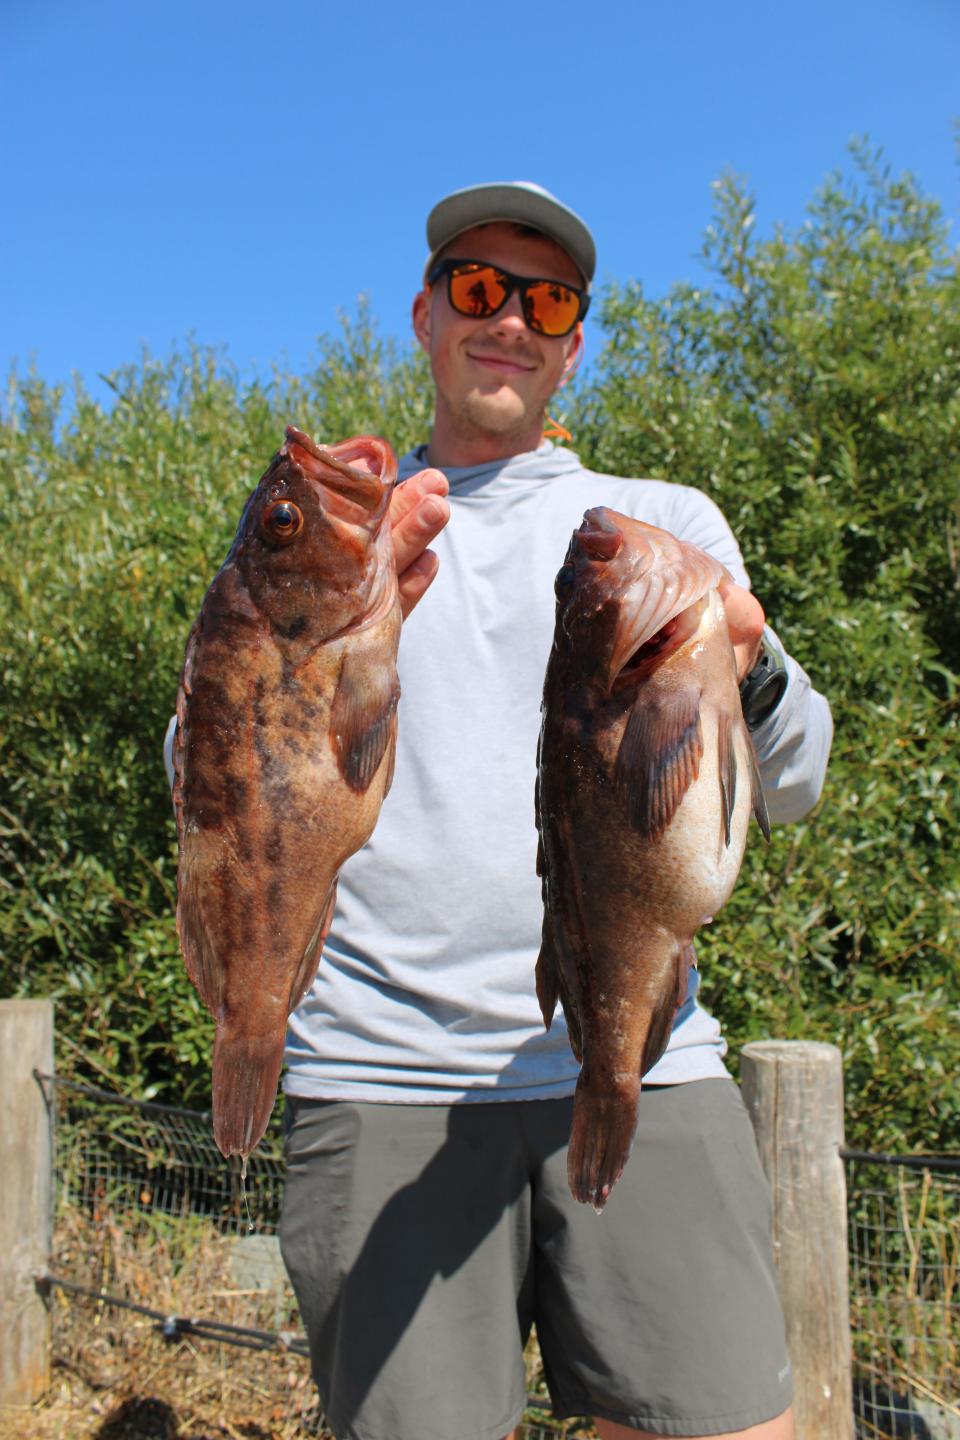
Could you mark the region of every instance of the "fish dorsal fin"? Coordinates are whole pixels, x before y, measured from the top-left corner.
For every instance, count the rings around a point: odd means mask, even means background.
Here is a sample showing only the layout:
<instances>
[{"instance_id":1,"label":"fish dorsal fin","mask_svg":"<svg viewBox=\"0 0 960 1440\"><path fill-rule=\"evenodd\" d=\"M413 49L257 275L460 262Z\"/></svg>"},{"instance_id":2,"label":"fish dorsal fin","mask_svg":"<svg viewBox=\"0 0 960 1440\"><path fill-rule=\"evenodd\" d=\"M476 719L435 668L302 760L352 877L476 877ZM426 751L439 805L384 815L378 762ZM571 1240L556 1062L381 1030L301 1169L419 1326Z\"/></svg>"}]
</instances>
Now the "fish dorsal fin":
<instances>
[{"instance_id":1,"label":"fish dorsal fin","mask_svg":"<svg viewBox=\"0 0 960 1440\"><path fill-rule=\"evenodd\" d=\"M361 795L368 788L393 737L400 690L397 674L393 666L368 666L349 649L345 654L331 711L330 734L340 771L349 787Z\"/></svg>"},{"instance_id":2,"label":"fish dorsal fin","mask_svg":"<svg viewBox=\"0 0 960 1440\"><path fill-rule=\"evenodd\" d=\"M703 751L702 727L700 721L700 688L690 686L638 700L630 715L618 753L615 768L615 780L625 792L630 822L645 839L657 840L669 825L690 785L696 780Z\"/></svg>"}]
</instances>

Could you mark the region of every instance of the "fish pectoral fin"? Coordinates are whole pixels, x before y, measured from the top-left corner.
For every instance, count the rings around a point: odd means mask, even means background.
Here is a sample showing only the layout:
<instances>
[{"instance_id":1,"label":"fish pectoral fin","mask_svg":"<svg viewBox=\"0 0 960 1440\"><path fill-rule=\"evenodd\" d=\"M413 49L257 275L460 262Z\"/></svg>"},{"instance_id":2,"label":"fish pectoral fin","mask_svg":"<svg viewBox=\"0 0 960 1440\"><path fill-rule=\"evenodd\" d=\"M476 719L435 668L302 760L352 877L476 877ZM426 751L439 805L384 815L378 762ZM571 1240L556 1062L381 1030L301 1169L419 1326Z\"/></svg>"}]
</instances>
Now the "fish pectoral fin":
<instances>
[{"instance_id":1,"label":"fish pectoral fin","mask_svg":"<svg viewBox=\"0 0 960 1440\"><path fill-rule=\"evenodd\" d=\"M638 699L631 713L617 755L614 778L625 794L630 822L645 839L657 840L669 825L690 785L696 780L703 751L699 688L688 687Z\"/></svg>"},{"instance_id":2,"label":"fish pectoral fin","mask_svg":"<svg viewBox=\"0 0 960 1440\"><path fill-rule=\"evenodd\" d=\"M734 726L731 717L727 711L720 709L718 716L718 773L721 796L721 812L724 847L729 848L731 841L731 826L736 797L737 775L737 763L734 739Z\"/></svg>"},{"instance_id":3,"label":"fish pectoral fin","mask_svg":"<svg viewBox=\"0 0 960 1440\"><path fill-rule=\"evenodd\" d=\"M752 739L747 731L752 810L766 842L770 841L770 824L762 788L758 765Z\"/></svg>"},{"instance_id":4,"label":"fish pectoral fin","mask_svg":"<svg viewBox=\"0 0 960 1440\"><path fill-rule=\"evenodd\" d=\"M349 787L361 794L368 788L395 733L395 716L400 693L399 681L394 666L370 666L349 650L345 655L331 712L330 735L340 771Z\"/></svg>"}]
</instances>

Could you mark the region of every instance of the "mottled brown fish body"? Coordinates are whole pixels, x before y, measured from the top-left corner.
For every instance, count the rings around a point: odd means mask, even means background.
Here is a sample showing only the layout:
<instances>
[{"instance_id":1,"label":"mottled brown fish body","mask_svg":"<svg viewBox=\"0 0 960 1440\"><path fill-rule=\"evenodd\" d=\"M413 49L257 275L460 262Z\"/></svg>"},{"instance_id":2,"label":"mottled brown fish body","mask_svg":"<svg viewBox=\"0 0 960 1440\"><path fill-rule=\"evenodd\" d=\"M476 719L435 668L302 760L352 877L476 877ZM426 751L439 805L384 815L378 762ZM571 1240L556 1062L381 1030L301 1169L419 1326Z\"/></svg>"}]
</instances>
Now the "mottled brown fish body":
<instances>
[{"instance_id":1,"label":"mottled brown fish body","mask_svg":"<svg viewBox=\"0 0 960 1440\"><path fill-rule=\"evenodd\" d=\"M265 1130L275 1100L288 1015L312 983L331 918L340 866L370 837L392 777L399 685L395 666L401 619L387 513L397 462L386 443L366 436L324 449L291 427L286 442L248 500L230 554L208 591L188 641L177 709L174 794L180 847L177 925L189 975L216 1021L213 1073L214 1134L222 1153L248 1156Z\"/></svg>"},{"instance_id":2,"label":"mottled brown fish body","mask_svg":"<svg viewBox=\"0 0 960 1440\"><path fill-rule=\"evenodd\" d=\"M753 752L740 707L735 660L717 587L725 572L711 556L657 529L600 508L587 512L557 580L557 626L545 682L537 784L537 817L544 905L543 943L537 967L538 996L549 1027L558 997L563 1003L574 1051L581 1063L568 1156L569 1181L574 1197L602 1209L627 1160L636 1123L641 1078L664 1053L677 1009L685 1000L694 934L726 903L740 868L751 811L767 826Z\"/></svg>"}]
</instances>

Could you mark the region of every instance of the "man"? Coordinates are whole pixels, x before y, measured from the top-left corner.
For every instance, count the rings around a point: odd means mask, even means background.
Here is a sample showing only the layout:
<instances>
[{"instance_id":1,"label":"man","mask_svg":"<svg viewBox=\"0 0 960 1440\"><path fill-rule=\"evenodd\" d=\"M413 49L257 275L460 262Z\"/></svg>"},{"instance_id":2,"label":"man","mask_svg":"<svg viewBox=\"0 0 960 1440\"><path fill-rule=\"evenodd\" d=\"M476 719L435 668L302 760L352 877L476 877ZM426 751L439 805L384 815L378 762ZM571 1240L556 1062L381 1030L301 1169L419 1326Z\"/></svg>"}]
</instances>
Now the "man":
<instances>
[{"instance_id":1,"label":"man","mask_svg":"<svg viewBox=\"0 0 960 1440\"><path fill-rule=\"evenodd\" d=\"M497 1440L518 1425L524 1406L523 1346L534 1321L556 1413L593 1415L604 1440L720 1434L779 1440L792 1435L790 1378L770 1253L769 1202L745 1110L723 1064L720 1028L696 1002L696 972L666 1054L645 1080L632 1158L601 1217L567 1192L565 1151L577 1071L560 1015L545 1033L533 986L542 912L535 862L533 785L541 687L554 624L553 579L585 508L604 503L710 549L738 581L725 596L771 820L799 819L818 798L830 743L829 708L767 629L727 523L707 496L680 485L589 474L573 453L543 439L548 402L578 363L595 246L584 222L539 187L523 183L477 186L444 198L428 218L430 256L412 320L437 384L431 441L403 459L392 519L406 621L400 651L402 699L395 781L371 842L343 868L337 914L313 989L291 1018L287 1055L288 1178L280 1240L308 1331L319 1392L338 1440Z\"/></svg>"}]
</instances>

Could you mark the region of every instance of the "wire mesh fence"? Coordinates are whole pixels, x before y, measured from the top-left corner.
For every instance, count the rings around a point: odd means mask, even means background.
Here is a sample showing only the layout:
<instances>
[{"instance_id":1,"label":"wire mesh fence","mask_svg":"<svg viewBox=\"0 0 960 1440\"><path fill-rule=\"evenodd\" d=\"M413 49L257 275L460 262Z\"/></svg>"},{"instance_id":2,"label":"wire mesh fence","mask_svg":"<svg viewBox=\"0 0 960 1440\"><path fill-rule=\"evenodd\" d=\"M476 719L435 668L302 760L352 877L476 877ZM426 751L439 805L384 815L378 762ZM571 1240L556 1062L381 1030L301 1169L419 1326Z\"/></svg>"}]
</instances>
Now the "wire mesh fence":
<instances>
[{"instance_id":1,"label":"wire mesh fence","mask_svg":"<svg viewBox=\"0 0 960 1440\"><path fill-rule=\"evenodd\" d=\"M234 1433L274 1440L329 1434L310 1375L306 1344L276 1239L284 1175L279 1112L242 1176L238 1162L226 1163L213 1143L209 1114L128 1099L61 1079L38 1077L55 1115L57 1201L49 1282L54 1320L54 1355L62 1372L82 1377L90 1390L115 1397L114 1417L163 1393L177 1396L177 1436L206 1435L211 1416L231 1415ZM848 1155L848 1172L855 1419L858 1437L960 1440L960 1163ZM593 1435L586 1421L553 1421L534 1340L527 1355L530 1403L521 1433L526 1440Z\"/></svg>"},{"instance_id":2,"label":"wire mesh fence","mask_svg":"<svg viewBox=\"0 0 960 1440\"><path fill-rule=\"evenodd\" d=\"M960 1440L960 1307L957 1302L960 1277L960 1160L908 1157L850 1156L847 1161L852 1339L854 1368L854 1405L858 1434L864 1437L913 1437L917 1440Z\"/></svg>"}]
</instances>

